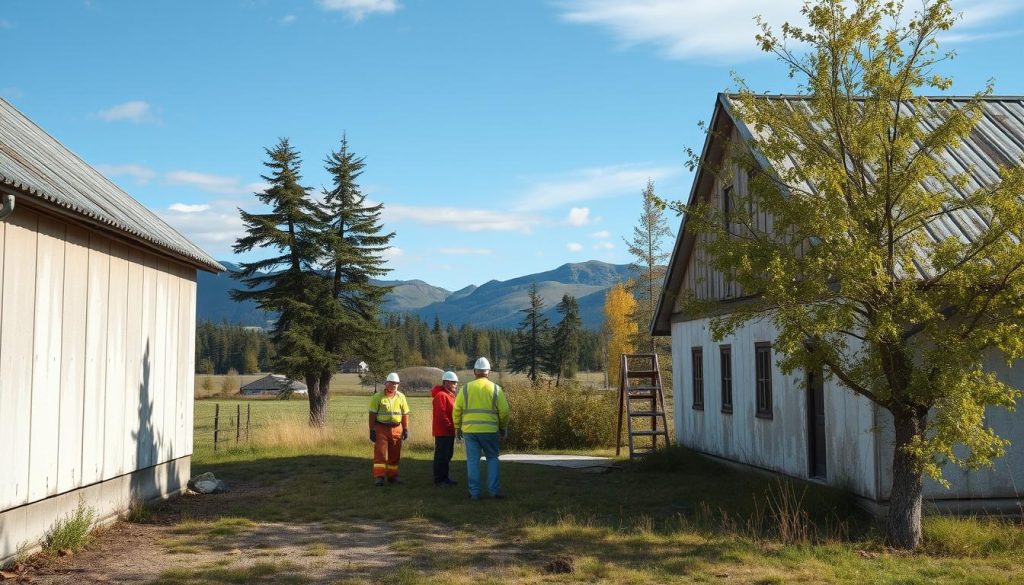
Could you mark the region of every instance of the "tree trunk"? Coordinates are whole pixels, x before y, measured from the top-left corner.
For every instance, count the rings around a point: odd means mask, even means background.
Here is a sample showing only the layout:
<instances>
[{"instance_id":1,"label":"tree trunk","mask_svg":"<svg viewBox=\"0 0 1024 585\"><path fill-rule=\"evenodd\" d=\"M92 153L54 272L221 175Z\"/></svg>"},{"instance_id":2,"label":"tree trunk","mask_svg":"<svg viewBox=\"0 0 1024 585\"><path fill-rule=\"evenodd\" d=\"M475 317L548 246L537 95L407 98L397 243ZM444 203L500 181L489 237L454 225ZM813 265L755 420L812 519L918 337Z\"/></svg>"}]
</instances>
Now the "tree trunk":
<instances>
[{"instance_id":1,"label":"tree trunk","mask_svg":"<svg viewBox=\"0 0 1024 585\"><path fill-rule=\"evenodd\" d=\"M306 374L306 381L308 389L309 413L309 424L314 427L322 428L326 426L326 416L327 404L329 393L329 382L325 385L321 385L321 377L314 374Z\"/></svg>"},{"instance_id":2,"label":"tree trunk","mask_svg":"<svg viewBox=\"0 0 1024 585\"><path fill-rule=\"evenodd\" d=\"M894 412L895 441L892 468L892 484L886 526L886 543L893 547L904 549L914 549L920 546L922 539L922 514L923 474L920 466L912 455L907 452L907 447L918 437L923 437L927 422L927 409L918 408L908 412L899 413Z\"/></svg>"}]
</instances>

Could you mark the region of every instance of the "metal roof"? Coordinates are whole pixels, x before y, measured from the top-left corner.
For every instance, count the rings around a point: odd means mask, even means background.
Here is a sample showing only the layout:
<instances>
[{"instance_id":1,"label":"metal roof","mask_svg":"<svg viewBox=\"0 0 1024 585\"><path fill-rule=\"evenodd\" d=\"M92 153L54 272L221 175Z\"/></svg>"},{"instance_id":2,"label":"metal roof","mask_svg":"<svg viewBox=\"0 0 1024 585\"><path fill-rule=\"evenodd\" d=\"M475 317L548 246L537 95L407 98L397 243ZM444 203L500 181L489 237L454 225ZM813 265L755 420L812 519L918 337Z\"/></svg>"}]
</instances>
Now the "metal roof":
<instances>
[{"instance_id":1,"label":"metal roof","mask_svg":"<svg viewBox=\"0 0 1024 585\"><path fill-rule=\"evenodd\" d=\"M972 132L955 148L948 148L937 155L947 176L968 174L970 178L963 186L957 189L959 195L965 197L982 187L999 182L998 166L1020 165L1024 152L1024 96L988 96L981 100L982 116ZM654 334L667 334L670 315L693 247L692 241L687 241L685 216L670 261L664 288L652 324ZM986 221L973 209L956 209L940 215L924 225L925 234L933 241L941 241L952 236L967 241L974 241L986 228ZM740 135L750 140L753 130L732 115L729 94L718 94L713 119L724 118L735 124ZM932 117L924 116L926 125L936 124L939 115L932 105L939 102L962 108L972 98L961 96L927 96ZM806 108L807 97L795 95L764 95L765 99L785 100L793 108ZM689 196L688 205L703 193L698 187L704 176L699 169ZM927 278L933 275L932 267L921 261L915 263L918 278ZM701 157L702 162L711 151L711 135L709 134ZM935 189L938 185L925 183L925 189ZM941 188L950 188L948 183Z\"/></svg>"},{"instance_id":2,"label":"metal roof","mask_svg":"<svg viewBox=\"0 0 1024 585\"><path fill-rule=\"evenodd\" d=\"M155 214L118 187L5 101L0 98L0 186L5 185L17 190L16 195L28 195L103 224L116 231L193 262L199 267L211 271L223 271L224 267Z\"/></svg>"},{"instance_id":3,"label":"metal roof","mask_svg":"<svg viewBox=\"0 0 1024 585\"><path fill-rule=\"evenodd\" d=\"M286 376L278 374L272 374L249 383L241 387L239 391L279 391L286 387L292 390L308 390L307 385L301 381L293 380L289 380Z\"/></svg>"}]
</instances>

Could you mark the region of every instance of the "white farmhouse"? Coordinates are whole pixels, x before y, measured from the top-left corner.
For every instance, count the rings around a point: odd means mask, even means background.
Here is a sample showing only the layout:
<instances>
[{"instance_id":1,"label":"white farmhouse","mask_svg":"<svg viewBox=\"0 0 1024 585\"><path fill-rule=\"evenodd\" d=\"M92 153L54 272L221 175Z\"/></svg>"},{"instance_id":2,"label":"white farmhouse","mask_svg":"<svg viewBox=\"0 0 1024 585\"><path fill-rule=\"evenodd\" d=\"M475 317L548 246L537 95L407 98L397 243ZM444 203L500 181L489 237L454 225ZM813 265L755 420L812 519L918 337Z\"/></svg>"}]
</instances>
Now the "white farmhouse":
<instances>
[{"instance_id":1,"label":"white farmhouse","mask_svg":"<svg viewBox=\"0 0 1024 585\"><path fill-rule=\"evenodd\" d=\"M4 101L0 100L0 307L0 561L11 557L21 545L36 545L54 521L75 508L81 498L106 519L135 499L147 500L181 492L189 476L192 450L196 270L222 271L218 263Z\"/></svg>"},{"instance_id":2,"label":"white farmhouse","mask_svg":"<svg viewBox=\"0 0 1024 585\"><path fill-rule=\"evenodd\" d=\"M676 239L652 329L655 335L671 335L672 351L675 430L678 443L714 457L801 478L814 479L852 491L869 504L884 504L889 498L893 442L891 417L886 410L847 390L831 378L823 380L821 371L784 376L777 367L772 345L778 333L770 322L750 322L725 340L713 341L707 315L684 314L678 301L685 290L701 299L717 301L725 312L741 293L708 265L700 242L684 219ZM941 507L962 509L972 507L1019 509L1019 496L1024 487L1024 410L1019 403L1017 413L992 408L987 418L999 435L1013 442L1006 456L995 461L993 468L970 472L957 468L944 469L951 489L926 481L925 496ZM1002 164L1020 160L1024 152L1024 97L992 97L984 101L984 118L958 151L945 153L943 162L955 173L970 172L982 183ZM719 94L702 156L702 166L723 162L728 144L751 140L751 130L730 114L729 95ZM750 176L736 165L726 179L698 170L688 202L706 201L721 211L732 194L745 192ZM985 366L1012 385L1024 389L1024 365L1009 369L998 355L991 355ZM950 213L938 228L955 234L970 220ZM772 230L772 217L754 209L759 229ZM969 229L959 235L970 238Z\"/></svg>"}]
</instances>

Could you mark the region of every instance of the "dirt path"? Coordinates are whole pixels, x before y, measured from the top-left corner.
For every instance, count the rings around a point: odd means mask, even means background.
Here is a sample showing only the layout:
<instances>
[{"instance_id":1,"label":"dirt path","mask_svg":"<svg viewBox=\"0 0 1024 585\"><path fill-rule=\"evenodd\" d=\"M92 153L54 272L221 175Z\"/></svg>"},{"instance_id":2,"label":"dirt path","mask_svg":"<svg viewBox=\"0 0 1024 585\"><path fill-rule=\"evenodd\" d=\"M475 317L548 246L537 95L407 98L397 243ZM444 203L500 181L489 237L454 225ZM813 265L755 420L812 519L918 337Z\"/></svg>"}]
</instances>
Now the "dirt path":
<instances>
[{"instance_id":1,"label":"dirt path","mask_svg":"<svg viewBox=\"0 0 1024 585\"><path fill-rule=\"evenodd\" d=\"M306 583L328 583L348 579L372 579L401 565L417 565L423 562L423 551L443 549L453 537L448 529L421 519L404 522L398 532L393 524L368 520L353 520L310 523L288 523L254 522L237 518L223 519L218 514L237 499L268 497L259 486L242 484L234 486L232 492L215 496L188 496L163 504L146 523L119 522L99 531L86 550L69 557L33 557L15 580L41 584L128 583L146 583L158 580L170 584L202 581L215 583L244 582L261 578ZM415 550L402 544L415 541Z\"/></svg>"}]
</instances>

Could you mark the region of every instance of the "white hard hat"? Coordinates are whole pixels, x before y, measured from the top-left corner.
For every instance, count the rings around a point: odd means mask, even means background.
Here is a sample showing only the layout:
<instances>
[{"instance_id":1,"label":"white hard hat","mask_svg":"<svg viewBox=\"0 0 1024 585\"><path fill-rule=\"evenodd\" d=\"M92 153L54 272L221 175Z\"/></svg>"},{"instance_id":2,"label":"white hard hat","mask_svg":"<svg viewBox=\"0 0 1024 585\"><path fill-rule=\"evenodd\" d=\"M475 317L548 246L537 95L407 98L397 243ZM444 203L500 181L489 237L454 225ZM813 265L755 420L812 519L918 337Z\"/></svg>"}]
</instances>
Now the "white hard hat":
<instances>
[{"instance_id":1,"label":"white hard hat","mask_svg":"<svg viewBox=\"0 0 1024 585\"><path fill-rule=\"evenodd\" d=\"M386 382L389 382L400 383L400 379L398 374L394 372L388 374L386 378Z\"/></svg>"},{"instance_id":2,"label":"white hard hat","mask_svg":"<svg viewBox=\"0 0 1024 585\"><path fill-rule=\"evenodd\" d=\"M489 361L485 357L481 357L476 360L474 367L474 370L489 371L491 368Z\"/></svg>"},{"instance_id":3,"label":"white hard hat","mask_svg":"<svg viewBox=\"0 0 1024 585\"><path fill-rule=\"evenodd\" d=\"M451 371L446 371L442 376L442 381L451 381L458 382L458 377L455 372Z\"/></svg>"}]
</instances>

